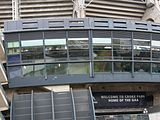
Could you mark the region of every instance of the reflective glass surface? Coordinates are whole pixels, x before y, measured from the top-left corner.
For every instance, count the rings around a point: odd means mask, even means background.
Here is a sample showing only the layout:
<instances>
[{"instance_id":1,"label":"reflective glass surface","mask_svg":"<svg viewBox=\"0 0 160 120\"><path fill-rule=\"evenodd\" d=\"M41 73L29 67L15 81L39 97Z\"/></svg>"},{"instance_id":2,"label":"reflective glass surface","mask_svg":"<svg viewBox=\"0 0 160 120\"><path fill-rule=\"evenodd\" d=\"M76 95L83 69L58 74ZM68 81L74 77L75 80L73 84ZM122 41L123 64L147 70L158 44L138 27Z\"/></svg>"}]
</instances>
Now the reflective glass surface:
<instances>
[{"instance_id":1,"label":"reflective glass surface","mask_svg":"<svg viewBox=\"0 0 160 120\"><path fill-rule=\"evenodd\" d=\"M85 74L89 73L89 64L87 63L69 63L68 66L68 74Z\"/></svg>"},{"instance_id":2,"label":"reflective glass surface","mask_svg":"<svg viewBox=\"0 0 160 120\"><path fill-rule=\"evenodd\" d=\"M18 66L14 67L8 67L9 78L14 78L21 77L22 73L21 72L21 66Z\"/></svg>"},{"instance_id":3,"label":"reflective glass surface","mask_svg":"<svg viewBox=\"0 0 160 120\"><path fill-rule=\"evenodd\" d=\"M151 44L152 46L152 60L157 61L159 61L160 59L160 41L156 40L152 40Z\"/></svg>"},{"instance_id":4,"label":"reflective glass surface","mask_svg":"<svg viewBox=\"0 0 160 120\"><path fill-rule=\"evenodd\" d=\"M33 65L29 65L31 66L22 66L22 72L24 77L30 76L34 76L34 72Z\"/></svg>"},{"instance_id":5,"label":"reflective glass surface","mask_svg":"<svg viewBox=\"0 0 160 120\"><path fill-rule=\"evenodd\" d=\"M114 38L113 41L113 53L114 59L126 59L130 60L132 58L131 55L132 57L131 43L131 39L125 38Z\"/></svg>"},{"instance_id":6,"label":"reflective glass surface","mask_svg":"<svg viewBox=\"0 0 160 120\"><path fill-rule=\"evenodd\" d=\"M71 60L88 60L89 58L89 51L88 38L68 38L68 44L69 58Z\"/></svg>"},{"instance_id":7,"label":"reflective glass surface","mask_svg":"<svg viewBox=\"0 0 160 120\"><path fill-rule=\"evenodd\" d=\"M9 64L13 64L20 63L20 47L19 49L20 46L18 41L14 42L7 42L7 59Z\"/></svg>"},{"instance_id":8,"label":"reflective glass surface","mask_svg":"<svg viewBox=\"0 0 160 120\"><path fill-rule=\"evenodd\" d=\"M43 62L44 60L43 45L43 40L30 40L26 41L21 41L22 49L21 47L22 61L25 62L35 62L33 63Z\"/></svg>"},{"instance_id":9,"label":"reflective glass surface","mask_svg":"<svg viewBox=\"0 0 160 120\"><path fill-rule=\"evenodd\" d=\"M47 75L62 75L65 74L63 75L67 74L67 67L68 65L64 63L63 64L59 63L60 64L48 64L46 65L46 69Z\"/></svg>"},{"instance_id":10,"label":"reflective glass surface","mask_svg":"<svg viewBox=\"0 0 160 120\"><path fill-rule=\"evenodd\" d=\"M131 72L132 68L132 64L129 62L114 62L114 71L117 72Z\"/></svg>"},{"instance_id":11,"label":"reflective glass surface","mask_svg":"<svg viewBox=\"0 0 160 120\"><path fill-rule=\"evenodd\" d=\"M110 62L94 62L94 71L97 72L111 72L112 70L112 63Z\"/></svg>"},{"instance_id":12,"label":"reflective glass surface","mask_svg":"<svg viewBox=\"0 0 160 120\"><path fill-rule=\"evenodd\" d=\"M133 41L134 47L133 45L134 53L134 59L137 60L150 60L151 46L150 48L151 44L150 37L150 33L138 32L134 32L133 35Z\"/></svg>"},{"instance_id":13,"label":"reflective glass surface","mask_svg":"<svg viewBox=\"0 0 160 120\"><path fill-rule=\"evenodd\" d=\"M46 39L45 42L45 54L46 60L47 62L62 61L67 60L67 50L66 39Z\"/></svg>"},{"instance_id":14,"label":"reflective glass surface","mask_svg":"<svg viewBox=\"0 0 160 120\"><path fill-rule=\"evenodd\" d=\"M134 71L137 72L150 72L150 63L134 63Z\"/></svg>"},{"instance_id":15,"label":"reflective glass surface","mask_svg":"<svg viewBox=\"0 0 160 120\"><path fill-rule=\"evenodd\" d=\"M152 72L155 73L160 73L160 63L152 63Z\"/></svg>"},{"instance_id":16,"label":"reflective glass surface","mask_svg":"<svg viewBox=\"0 0 160 120\"><path fill-rule=\"evenodd\" d=\"M112 57L112 53L111 42L111 38L93 38L92 42L93 40L93 55L94 59L111 59Z\"/></svg>"},{"instance_id":17,"label":"reflective glass surface","mask_svg":"<svg viewBox=\"0 0 160 120\"><path fill-rule=\"evenodd\" d=\"M45 72L45 66L43 65L29 65L27 66L22 66L22 72L24 77L38 76L44 76Z\"/></svg>"}]
</instances>

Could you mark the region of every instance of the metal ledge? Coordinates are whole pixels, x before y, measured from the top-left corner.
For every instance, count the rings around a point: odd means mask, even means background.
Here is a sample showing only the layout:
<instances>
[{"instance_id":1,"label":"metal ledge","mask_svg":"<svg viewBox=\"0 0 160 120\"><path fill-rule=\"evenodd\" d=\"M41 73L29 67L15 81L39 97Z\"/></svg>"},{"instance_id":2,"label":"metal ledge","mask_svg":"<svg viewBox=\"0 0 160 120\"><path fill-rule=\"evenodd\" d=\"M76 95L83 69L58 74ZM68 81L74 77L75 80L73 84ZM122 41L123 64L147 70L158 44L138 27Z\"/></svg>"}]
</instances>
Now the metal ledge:
<instances>
[{"instance_id":1,"label":"metal ledge","mask_svg":"<svg viewBox=\"0 0 160 120\"><path fill-rule=\"evenodd\" d=\"M53 30L72 29L111 29L126 30L143 31L156 32L160 32L160 24L150 22L142 21L125 20L117 19L98 18L83 18L85 19L79 18L81 19L75 18L56 18L52 19L42 19L26 20L10 21L6 21L4 25L4 33L20 32L29 31L48 30Z\"/></svg>"},{"instance_id":2,"label":"metal ledge","mask_svg":"<svg viewBox=\"0 0 160 120\"><path fill-rule=\"evenodd\" d=\"M48 76L49 77L45 79L45 77L29 77L23 78L19 77L19 78L10 79L9 83L9 87L11 88L20 87L37 86L52 85L59 85L76 84L83 84L90 83L88 84L101 83L160 83L160 75L147 73L135 73L134 75L130 73L96 73L94 77L89 77L89 74L77 75L68 75L56 76L52 75Z\"/></svg>"}]
</instances>

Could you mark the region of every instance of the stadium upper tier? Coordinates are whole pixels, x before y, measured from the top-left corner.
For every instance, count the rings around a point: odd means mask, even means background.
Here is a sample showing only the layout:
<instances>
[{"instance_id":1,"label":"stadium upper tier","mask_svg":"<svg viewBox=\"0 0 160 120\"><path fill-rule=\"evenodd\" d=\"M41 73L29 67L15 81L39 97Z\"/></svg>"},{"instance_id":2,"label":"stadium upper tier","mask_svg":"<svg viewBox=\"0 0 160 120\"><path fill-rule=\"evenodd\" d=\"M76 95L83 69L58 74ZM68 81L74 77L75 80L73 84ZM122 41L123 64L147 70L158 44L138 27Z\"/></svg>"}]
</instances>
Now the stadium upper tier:
<instances>
[{"instance_id":1,"label":"stadium upper tier","mask_svg":"<svg viewBox=\"0 0 160 120\"><path fill-rule=\"evenodd\" d=\"M34 0L0 0L0 28L3 28L3 22L7 20L22 19L43 18L64 17L76 17L76 14L80 14L78 12L84 12L85 15L82 17L88 17L115 18L141 20L144 15L147 8L146 5L146 1L142 0L83 0Z\"/></svg>"}]
</instances>

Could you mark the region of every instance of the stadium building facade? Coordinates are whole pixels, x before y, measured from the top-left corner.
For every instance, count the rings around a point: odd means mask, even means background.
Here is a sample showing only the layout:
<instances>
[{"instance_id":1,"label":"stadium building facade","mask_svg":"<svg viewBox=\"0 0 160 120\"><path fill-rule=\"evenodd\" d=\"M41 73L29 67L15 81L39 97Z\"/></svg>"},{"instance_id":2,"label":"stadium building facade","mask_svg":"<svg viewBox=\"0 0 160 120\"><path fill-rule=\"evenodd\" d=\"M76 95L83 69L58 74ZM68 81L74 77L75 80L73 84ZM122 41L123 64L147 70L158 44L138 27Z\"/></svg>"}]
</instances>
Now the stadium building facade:
<instances>
[{"instance_id":1,"label":"stadium building facade","mask_svg":"<svg viewBox=\"0 0 160 120\"><path fill-rule=\"evenodd\" d=\"M160 65L160 22L159 17L160 11L159 1L145 0L116 0L112 1L106 0L93 0L89 1L77 0L60 0L62 1L50 0L44 1L40 0L36 1L28 0L13 0L12 4L8 1L2 1L3 5L10 6L12 11L3 7L4 11L11 11L6 15L11 16L12 20L0 25L3 29L3 38L1 46L2 61L2 82L9 83L4 85L5 93L2 94L7 97L10 104L9 111L4 111L5 118L12 120L93 120L158 120L160 117ZM11 18L1 14L0 21L5 21L1 18L9 19ZM7 100L3 105L8 109Z\"/></svg>"}]
</instances>

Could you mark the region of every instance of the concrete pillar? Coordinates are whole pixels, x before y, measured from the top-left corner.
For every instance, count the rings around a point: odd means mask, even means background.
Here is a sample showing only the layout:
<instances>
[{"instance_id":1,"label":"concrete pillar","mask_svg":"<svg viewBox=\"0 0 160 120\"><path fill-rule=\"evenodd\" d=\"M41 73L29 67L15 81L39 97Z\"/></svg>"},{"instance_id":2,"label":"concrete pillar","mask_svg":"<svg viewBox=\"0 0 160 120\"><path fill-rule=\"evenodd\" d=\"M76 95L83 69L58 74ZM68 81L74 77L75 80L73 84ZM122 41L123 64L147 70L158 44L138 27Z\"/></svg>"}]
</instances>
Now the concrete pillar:
<instances>
[{"instance_id":1,"label":"concrete pillar","mask_svg":"<svg viewBox=\"0 0 160 120\"><path fill-rule=\"evenodd\" d=\"M154 2L151 0L147 0L147 4L146 2L148 8L146 10L142 18L142 20L152 21L153 22L160 23L160 4L158 0L154 0Z\"/></svg>"},{"instance_id":2,"label":"concrete pillar","mask_svg":"<svg viewBox=\"0 0 160 120\"><path fill-rule=\"evenodd\" d=\"M18 20L19 18L19 0L12 0L12 20Z\"/></svg>"},{"instance_id":3,"label":"concrete pillar","mask_svg":"<svg viewBox=\"0 0 160 120\"><path fill-rule=\"evenodd\" d=\"M85 18L86 17L85 10L85 0L74 0L73 3L74 3L73 8L73 17L76 18Z\"/></svg>"}]
</instances>

